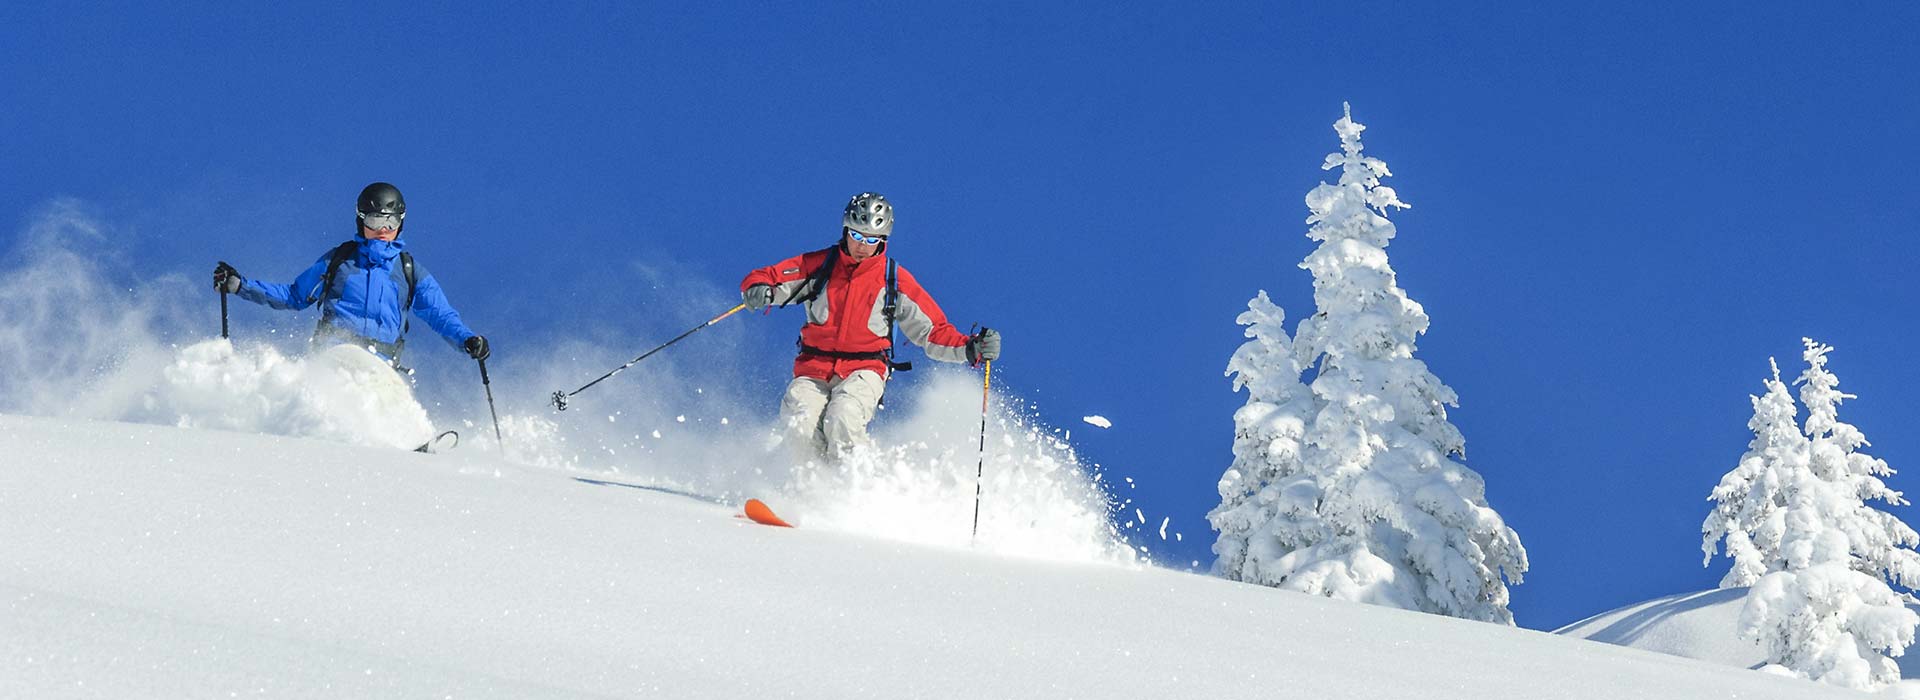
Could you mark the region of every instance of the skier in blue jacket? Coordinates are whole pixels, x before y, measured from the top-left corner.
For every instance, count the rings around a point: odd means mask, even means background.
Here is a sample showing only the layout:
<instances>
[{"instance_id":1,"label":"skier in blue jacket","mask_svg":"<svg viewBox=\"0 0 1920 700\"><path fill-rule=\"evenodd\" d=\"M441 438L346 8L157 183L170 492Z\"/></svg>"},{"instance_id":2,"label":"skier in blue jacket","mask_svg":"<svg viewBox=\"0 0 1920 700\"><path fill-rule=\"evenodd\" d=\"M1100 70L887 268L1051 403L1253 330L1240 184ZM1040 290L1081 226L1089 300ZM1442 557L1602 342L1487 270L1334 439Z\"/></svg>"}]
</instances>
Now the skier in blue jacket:
<instances>
[{"instance_id":1,"label":"skier in blue jacket","mask_svg":"<svg viewBox=\"0 0 1920 700\"><path fill-rule=\"evenodd\" d=\"M214 274L214 288L275 309L300 310L319 302L322 313L312 342L367 346L397 364L407 327L404 315L408 310L453 345L477 360L485 360L490 353L487 340L469 329L447 299L438 281L404 251L405 243L397 240L405 218L405 202L396 186L377 181L363 189L356 204L358 236L323 255L289 285L247 279L225 261L218 262Z\"/></svg>"}]
</instances>

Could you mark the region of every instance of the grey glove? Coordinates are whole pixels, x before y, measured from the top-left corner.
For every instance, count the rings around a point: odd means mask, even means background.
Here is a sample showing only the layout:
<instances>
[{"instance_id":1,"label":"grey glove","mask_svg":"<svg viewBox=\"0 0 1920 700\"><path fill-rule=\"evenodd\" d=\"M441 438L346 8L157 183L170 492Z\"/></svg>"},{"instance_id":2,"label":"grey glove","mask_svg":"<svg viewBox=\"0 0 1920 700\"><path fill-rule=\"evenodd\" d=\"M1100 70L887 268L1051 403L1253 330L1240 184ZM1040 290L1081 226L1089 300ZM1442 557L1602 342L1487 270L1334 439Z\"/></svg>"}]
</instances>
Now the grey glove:
<instances>
[{"instance_id":1,"label":"grey glove","mask_svg":"<svg viewBox=\"0 0 1920 700\"><path fill-rule=\"evenodd\" d=\"M743 301L748 311L759 311L771 305L772 289L769 285L761 285L754 285L743 291L742 296Z\"/></svg>"},{"instance_id":2,"label":"grey glove","mask_svg":"<svg viewBox=\"0 0 1920 700\"><path fill-rule=\"evenodd\" d=\"M214 274L214 288L218 291L229 294L238 292L244 283L244 279L238 271L225 262L220 260L217 264Z\"/></svg>"},{"instance_id":3,"label":"grey glove","mask_svg":"<svg viewBox=\"0 0 1920 700\"><path fill-rule=\"evenodd\" d=\"M976 363L995 360L999 358L1001 353L1001 337L1000 333L990 328L983 328L970 339L967 345L968 358L970 363Z\"/></svg>"}]
</instances>

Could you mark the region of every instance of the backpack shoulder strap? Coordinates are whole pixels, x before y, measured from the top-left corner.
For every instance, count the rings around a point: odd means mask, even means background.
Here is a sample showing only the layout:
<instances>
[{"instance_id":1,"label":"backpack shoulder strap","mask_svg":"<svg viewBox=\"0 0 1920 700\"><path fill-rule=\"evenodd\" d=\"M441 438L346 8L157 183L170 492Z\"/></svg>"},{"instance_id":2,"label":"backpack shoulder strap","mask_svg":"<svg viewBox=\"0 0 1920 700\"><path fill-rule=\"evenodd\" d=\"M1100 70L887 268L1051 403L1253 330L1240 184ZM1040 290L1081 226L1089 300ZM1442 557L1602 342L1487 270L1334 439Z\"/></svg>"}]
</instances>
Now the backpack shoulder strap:
<instances>
[{"instance_id":1,"label":"backpack shoulder strap","mask_svg":"<svg viewBox=\"0 0 1920 700\"><path fill-rule=\"evenodd\" d=\"M884 311L889 327L890 343L897 309L897 296L898 292L897 281L897 262L889 257L886 278L886 293L884 305Z\"/></svg>"},{"instance_id":2,"label":"backpack shoulder strap","mask_svg":"<svg viewBox=\"0 0 1920 700\"><path fill-rule=\"evenodd\" d=\"M897 362L893 361L896 318L898 303L897 262L889 255L887 268L884 312L888 326L888 337L887 362L890 368L895 371L907 371L912 369L912 362Z\"/></svg>"},{"instance_id":3,"label":"backpack shoulder strap","mask_svg":"<svg viewBox=\"0 0 1920 700\"><path fill-rule=\"evenodd\" d=\"M407 335L410 331L411 309L415 296L415 290L417 285L416 270L413 257L410 252L403 251L399 253L400 265L400 271L403 275L406 286L404 305L399 311L403 324L400 336L397 340L395 353L396 359L400 350L404 345Z\"/></svg>"},{"instance_id":4,"label":"backpack shoulder strap","mask_svg":"<svg viewBox=\"0 0 1920 700\"><path fill-rule=\"evenodd\" d=\"M820 267L808 277L808 290L806 294L790 299L778 306L782 307L797 304L804 304L810 302L822 294L830 279L839 258L840 246L836 244L828 249Z\"/></svg>"},{"instance_id":5,"label":"backpack shoulder strap","mask_svg":"<svg viewBox=\"0 0 1920 700\"><path fill-rule=\"evenodd\" d=\"M331 285L336 276L339 267L348 259L358 253L359 243L356 239L342 243L333 250L327 267L319 284L309 295L308 301L310 304L321 300L331 293Z\"/></svg>"},{"instance_id":6,"label":"backpack shoulder strap","mask_svg":"<svg viewBox=\"0 0 1920 700\"><path fill-rule=\"evenodd\" d=\"M407 286L406 288L405 305L402 310L403 314L411 309L417 284L416 270L413 257L410 252L402 251L399 255L401 266Z\"/></svg>"}]
</instances>

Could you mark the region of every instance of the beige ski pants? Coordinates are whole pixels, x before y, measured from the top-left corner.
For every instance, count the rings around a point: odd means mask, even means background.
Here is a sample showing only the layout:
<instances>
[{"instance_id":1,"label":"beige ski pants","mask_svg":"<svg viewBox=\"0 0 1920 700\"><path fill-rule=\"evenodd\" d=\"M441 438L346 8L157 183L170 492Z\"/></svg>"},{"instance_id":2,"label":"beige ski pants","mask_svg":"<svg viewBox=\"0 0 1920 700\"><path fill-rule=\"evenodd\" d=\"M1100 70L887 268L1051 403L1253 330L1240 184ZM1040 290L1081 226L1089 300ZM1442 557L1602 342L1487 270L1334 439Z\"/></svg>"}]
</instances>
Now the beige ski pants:
<instances>
[{"instance_id":1,"label":"beige ski pants","mask_svg":"<svg viewBox=\"0 0 1920 700\"><path fill-rule=\"evenodd\" d=\"M797 462L837 458L855 447L869 444L867 425L874 416L884 391L885 381L878 373L868 370L856 370L846 377L823 380L797 376L790 382L782 401L780 420L784 439Z\"/></svg>"}]
</instances>

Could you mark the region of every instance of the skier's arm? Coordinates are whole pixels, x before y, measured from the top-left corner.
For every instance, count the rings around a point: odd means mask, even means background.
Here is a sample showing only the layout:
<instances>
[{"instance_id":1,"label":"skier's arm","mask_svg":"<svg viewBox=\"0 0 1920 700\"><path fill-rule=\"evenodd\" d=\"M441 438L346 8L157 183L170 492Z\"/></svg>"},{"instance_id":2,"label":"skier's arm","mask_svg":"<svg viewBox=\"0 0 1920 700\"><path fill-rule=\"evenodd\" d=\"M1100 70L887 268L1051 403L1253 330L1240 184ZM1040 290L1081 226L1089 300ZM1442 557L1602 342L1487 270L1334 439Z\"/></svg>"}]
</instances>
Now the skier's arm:
<instances>
[{"instance_id":1,"label":"skier's arm","mask_svg":"<svg viewBox=\"0 0 1920 700\"><path fill-rule=\"evenodd\" d=\"M811 280L821 265L825 263L829 248L786 259L773 265L753 270L741 282L740 288L744 295L747 289L759 285L771 286L771 304L783 305L810 292Z\"/></svg>"},{"instance_id":2,"label":"skier's arm","mask_svg":"<svg viewBox=\"0 0 1920 700\"><path fill-rule=\"evenodd\" d=\"M943 312L932 298L903 266L896 269L898 294L895 324L907 339L922 348L929 358L942 362L965 363L969 361L967 349L969 337L949 323Z\"/></svg>"},{"instance_id":3,"label":"skier's arm","mask_svg":"<svg viewBox=\"0 0 1920 700\"><path fill-rule=\"evenodd\" d=\"M413 314L446 340L455 349L467 352L464 346L466 340L477 335L464 324L459 313L451 306L437 280L423 268L415 267L420 276L415 289L411 310Z\"/></svg>"},{"instance_id":4,"label":"skier's arm","mask_svg":"<svg viewBox=\"0 0 1920 700\"><path fill-rule=\"evenodd\" d=\"M235 295L251 302L283 310L299 310L307 308L312 304L331 257L330 251L300 274L290 286L247 278Z\"/></svg>"}]
</instances>

